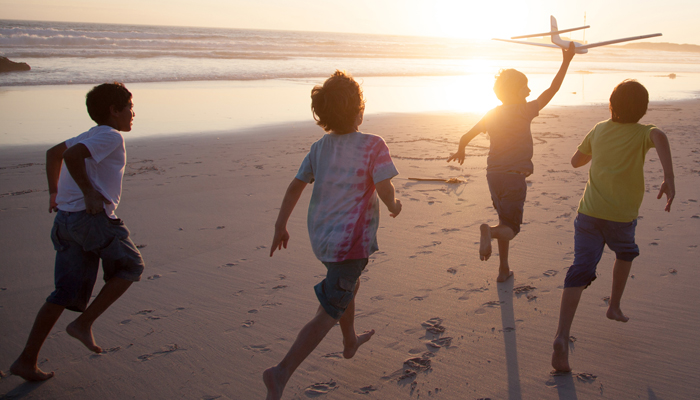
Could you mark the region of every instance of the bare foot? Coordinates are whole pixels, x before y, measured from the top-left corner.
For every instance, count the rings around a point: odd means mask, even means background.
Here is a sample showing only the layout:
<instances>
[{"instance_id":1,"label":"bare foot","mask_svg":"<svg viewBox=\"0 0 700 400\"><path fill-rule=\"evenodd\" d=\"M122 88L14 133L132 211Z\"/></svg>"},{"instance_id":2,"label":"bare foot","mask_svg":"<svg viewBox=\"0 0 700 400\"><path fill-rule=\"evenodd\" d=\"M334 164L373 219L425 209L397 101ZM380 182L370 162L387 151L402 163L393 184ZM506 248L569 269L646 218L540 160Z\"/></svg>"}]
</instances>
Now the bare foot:
<instances>
[{"instance_id":1,"label":"bare foot","mask_svg":"<svg viewBox=\"0 0 700 400\"><path fill-rule=\"evenodd\" d=\"M90 326L86 329L79 327L75 320L66 327L66 332L71 336L77 339L83 343L88 349L96 353L102 353L102 348L96 345L92 331Z\"/></svg>"},{"instance_id":2,"label":"bare foot","mask_svg":"<svg viewBox=\"0 0 700 400\"><path fill-rule=\"evenodd\" d=\"M607 311L606 315L608 319L614 320L622 322L628 322L629 318L625 315L622 312L620 308L613 309L612 307L609 307Z\"/></svg>"},{"instance_id":3,"label":"bare foot","mask_svg":"<svg viewBox=\"0 0 700 400\"><path fill-rule=\"evenodd\" d=\"M369 330L371 331L366 331L362 334L356 336L356 340L354 344L350 345L344 341L344 349L343 354L344 358L349 359L353 357L360 346L365 343L373 336L375 332L374 330Z\"/></svg>"},{"instance_id":4,"label":"bare foot","mask_svg":"<svg viewBox=\"0 0 700 400\"><path fill-rule=\"evenodd\" d=\"M570 372L571 370L568 361L568 353L569 349L568 342L568 338L557 337L554 342L553 345L552 361L551 362L553 368L558 372Z\"/></svg>"},{"instance_id":5,"label":"bare foot","mask_svg":"<svg viewBox=\"0 0 700 400\"><path fill-rule=\"evenodd\" d=\"M284 389L286 385L287 379L285 379L279 369L280 368L276 366L267 369L263 373L263 380L267 389L267 395L266 400L280 400Z\"/></svg>"},{"instance_id":6,"label":"bare foot","mask_svg":"<svg viewBox=\"0 0 700 400\"><path fill-rule=\"evenodd\" d=\"M11 365L10 372L14 375L18 376L28 381L44 381L53 377L55 372L46 373L39 369L36 364L30 365L23 363L19 358Z\"/></svg>"},{"instance_id":7,"label":"bare foot","mask_svg":"<svg viewBox=\"0 0 700 400\"><path fill-rule=\"evenodd\" d=\"M479 255L481 260L484 261L488 260L490 257L492 252L491 239L491 231L490 226L486 224L482 224L480 227L481 234L480 239Z\"/></svg>"},{"instance_id":8,"label":"bare foot","mask_svg":"<svg viewBox=\"0 0 700 400\"><path fill-rule=\"evenodd\" d=\"M497 282L502 283L502 282L506 282L509 278L513 276L513 272L509 270L507 274L501 273L500 272L497 278Z\"/></svg>"}]
</instances>

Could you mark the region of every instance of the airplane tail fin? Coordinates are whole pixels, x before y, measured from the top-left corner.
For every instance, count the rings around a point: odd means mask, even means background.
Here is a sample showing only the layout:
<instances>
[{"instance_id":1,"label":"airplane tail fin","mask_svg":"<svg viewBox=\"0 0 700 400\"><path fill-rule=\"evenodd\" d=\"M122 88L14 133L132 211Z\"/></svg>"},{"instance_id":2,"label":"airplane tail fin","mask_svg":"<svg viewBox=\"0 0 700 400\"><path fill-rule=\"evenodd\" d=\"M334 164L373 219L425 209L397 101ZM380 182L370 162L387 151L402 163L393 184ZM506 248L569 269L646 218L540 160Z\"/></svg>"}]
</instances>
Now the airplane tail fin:
<instances>
[{"instance_id":1,"label":"airplane tail fin","mask_svg":"<svg viewBox=\"0 0 700 400\"><path fill-rule=\"evenodd\" d=\"M551 42L557 45L560 46L568 47L568 42L565 41L561 39L558 33L552 33L551 36ZM557 22L555 17L554 16L550 16L551 30L551 32L557 32L559 31Z\"/></svg>"}]
</instances>

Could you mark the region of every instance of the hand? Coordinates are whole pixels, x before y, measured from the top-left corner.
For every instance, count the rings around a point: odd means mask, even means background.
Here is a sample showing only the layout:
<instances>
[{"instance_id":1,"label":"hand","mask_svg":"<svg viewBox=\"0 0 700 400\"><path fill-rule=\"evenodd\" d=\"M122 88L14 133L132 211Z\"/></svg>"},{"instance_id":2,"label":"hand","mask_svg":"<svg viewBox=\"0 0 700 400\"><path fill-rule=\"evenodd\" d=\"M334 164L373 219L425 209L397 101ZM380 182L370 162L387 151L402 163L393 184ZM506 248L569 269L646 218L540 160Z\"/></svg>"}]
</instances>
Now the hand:
<instances>
[{"instance_id":1,"label":"hand","mask_svg":"<svg viewBox=\"0 0 700 400\"><path fill-rule=\"evenodd\" d=\"M447 162L452 162L450 161L456 160L461 165L463 164L465 157L465 151L464 149L460 149L457 153L453 154L448 158Z\"/></svg>"},{"instance_id":2,"label":"hand","mask_svg":"<svg viewBox=\"0 0 700 400\"><path fill-rule=\"evenodd\" d=\"M283 246L286 250L288 241L290 236L286 228L276 228L275 231L272 244L270 253L270 257L272 257L275 250L281 250Z\"/></svg>"},{"instance_id":3,"label":"hand","mask_svg":"<svg viewBox=\"0 0 700 400\"><path fill-rule=\"evenodd\" d=\"M659 192L656 199L661 199L665 192L667 198L667 202L665 208L665 212L670 212L672 203L674 199L675 195L675 185L672 180L670 183L665 180L662 184Z\"/></svg>"},{"instance_id":4,"label":"hand","mask_svg":"<svg viewBox=\"0 0 700 400\"><path fill-rule=\"evenodd\" d=\"M575 44L572 40L569 44L569 45L568 49L562 49L563 57L564 61L566 62L570 62L573 58L576 53L575 52Z\"/></svg>"},{"instance_id":5,"label":"hand","mask_svg":"<svg viewBox=\"0 0 700 400\"><path fill-rule=\"evenodd\" d=\"M57 204L56 201L57 193L51 193L50 196L50 202L49 213L56 212L58 212Z\"/></svg>"},{"instance_id":6,"label":"hand","mask_svg":"<svg viewBox=\"0 0 700 400\"><path fill-rule=\"evenodd\" d=\"M400 200L396 199L393 208L388 211L390 211L390 215L393 219L394 218L399 215L402 210L402 202L401 204Z\"/></svg>"},{"instance_id":7,"label":"hand","mask_svg":"<svg viewBox=\"0 0 700 400\"><path fill-rule=\"evenodd\" d=\"M84 194L84 199L86 207L86 212L89 214L98 214L104 211L104 204L111 204L111 202L104 197L101 193L94 189Z\"/></svg>"}]
</instances>

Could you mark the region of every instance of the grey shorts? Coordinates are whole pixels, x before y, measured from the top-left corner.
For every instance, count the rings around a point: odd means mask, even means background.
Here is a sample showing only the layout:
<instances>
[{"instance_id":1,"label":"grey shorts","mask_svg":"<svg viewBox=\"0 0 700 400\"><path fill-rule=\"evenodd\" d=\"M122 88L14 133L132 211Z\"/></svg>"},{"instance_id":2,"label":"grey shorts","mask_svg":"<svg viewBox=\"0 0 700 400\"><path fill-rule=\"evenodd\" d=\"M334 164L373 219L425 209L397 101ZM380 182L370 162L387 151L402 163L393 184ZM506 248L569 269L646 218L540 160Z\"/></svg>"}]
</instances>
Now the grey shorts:
<instances>
[{"instance_id":1,"label":"grey shorts","mask_svg":"<svg viewBox=\"0 0 700 400\"><path fill-rule=\"evenodd\" d=\"M487 173L487 180L494 208L497 210L500 223L511 228L516 235L520 232L520 227L523 220L524 204L526 199L527 189L526 176L522 174L510 173Z\"/></svg>"},{"instance_id":2,"label":"grey shorts","mask_svg":"<svg viewBox=\"0 0 700 400\"><path fill-rule=\"evenodd\" d=\"M367 258L362 259L346 260L339 262L323 262L327 269L327 276L323 281L314 286L315 293L321 305L328 314L333 318L337 320L341 317L354 297L354 292L359 278L362 272L365 268L368 262Z\"/></svg>"},{"instance_id":3,"label":"grey shorts","mask_svg":"<svg viewBox=\"0 0 700 400\"><path fill-rule=\"evenodd\" d=\"M144 268L144 263L140 253L129 237L129 231L121 219L110 219L105 213L89 214L84 211L74 212L58 211L54 221L51 236L56 252L55 269L55 291L47 298L47 302L63 306L70 310L81 312L87 308L97 276L101 259L105 282L115 277L131 281L139 281Z\"/></svg>"}]
</instances>

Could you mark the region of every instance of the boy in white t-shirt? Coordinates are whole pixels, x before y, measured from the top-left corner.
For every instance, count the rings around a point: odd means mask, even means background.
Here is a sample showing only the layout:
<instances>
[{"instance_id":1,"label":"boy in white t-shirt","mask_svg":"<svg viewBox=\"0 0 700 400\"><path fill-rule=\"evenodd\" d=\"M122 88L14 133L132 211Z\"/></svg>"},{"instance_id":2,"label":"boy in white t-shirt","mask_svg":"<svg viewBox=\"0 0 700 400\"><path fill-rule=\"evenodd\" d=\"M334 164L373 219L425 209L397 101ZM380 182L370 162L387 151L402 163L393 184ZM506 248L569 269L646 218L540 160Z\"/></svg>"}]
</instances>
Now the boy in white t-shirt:
<instances>
[{"instance_id":1,"label":"boy in white t-shirt","mask_svg":"<svg viewBox=\"0 0 700 400\"><path fill-rule=\"evenodd\" d=\"M57 212L50 236L57 252L55 264L55 290L48 298L38 313L23 352L11 366L11 372L29 381L41 381L51 378L55 373L46 373L38 368L37 362L39 351L64 309L82 313L65 328L69 335L81 341L87 348L96 353L103 351L95 342L92 332L92 323L127 290L133 281L139 281L144 265L141 254L129 237L129 231L115 213L120 199L126 155L122 133L130 131L134 117L132 95L121 83L106 84L93 87L85 98L89 115L98 125L78 136L61 143L47 151L46 169L50 195L49 212ZM97 276L100 259L103 266L105 285L95 299L88 305Z\"/></svg>"},{"instance_id":2,"label":"boy in white t-shirt","mask_svg":"<svg viewBox=\"0 0 700 400\"><path fill-rule=\"evenodd\" d=\"M401 202L395 198L395 191L391 179L398 174L386 144L381 137L357 131L363 120L364 102L361 87L350 75L338 70L322 85L312 89L312 109L319 126L329 133L313 144L286 192L277 220L270 255L277 249L286 248L289 239L286 224L295 206L307 184L314 183L307 219L309 234L314 253L327 269L327 277L313 288L320 304L313 319L304 326L286 355L280 363L264 371L263 380L267 389L267 400L279 400L287 383L296 369L317 346L336 323L340 325L343 337L344 358L352 358L360 346L372 337L374 329L357 335L354 328L355 297L360 285L359 277L368 262L368 257L378 249L376 238L379 220L379 198L387 206L391 217L396 217L402 210Z\"/></svg>"}]
</instances>

